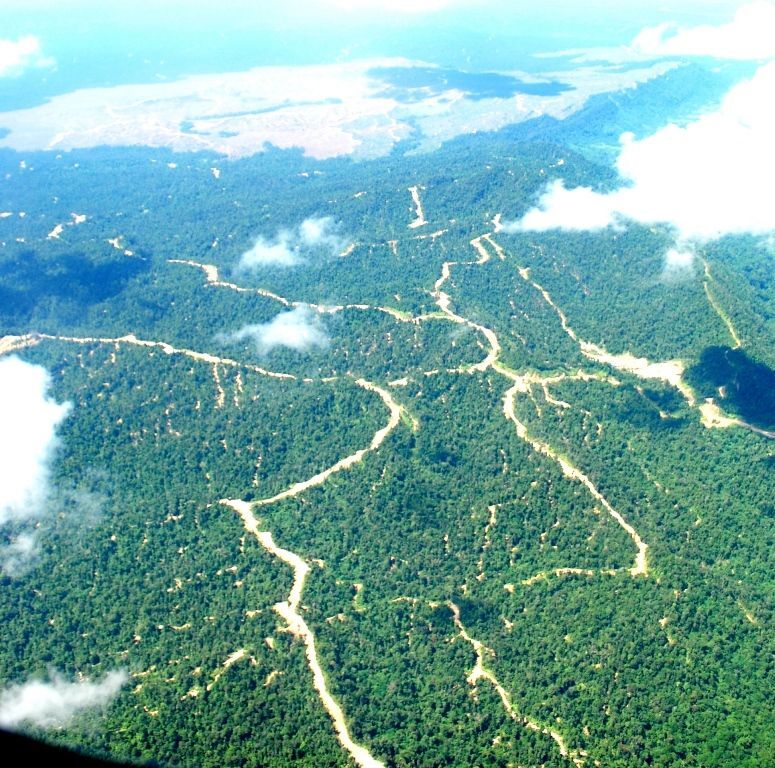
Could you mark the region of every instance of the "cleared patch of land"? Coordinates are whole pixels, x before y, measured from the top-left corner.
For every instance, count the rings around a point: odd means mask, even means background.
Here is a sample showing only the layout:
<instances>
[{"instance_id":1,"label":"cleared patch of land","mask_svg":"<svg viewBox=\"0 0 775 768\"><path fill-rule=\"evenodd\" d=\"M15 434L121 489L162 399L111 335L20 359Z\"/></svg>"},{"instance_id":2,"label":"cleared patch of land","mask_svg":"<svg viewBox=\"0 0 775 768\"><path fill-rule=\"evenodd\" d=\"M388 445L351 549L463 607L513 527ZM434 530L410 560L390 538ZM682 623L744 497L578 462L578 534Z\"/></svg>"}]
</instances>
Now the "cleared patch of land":
<instances>
[{"instance_id":1,"label":"cleared patch of land","mask_svg":"<svg viewBox=\"0 0 775 768\"><path fill-rule=\"evenodd\" d=\"M389 92L374 71L381 67L428 68L427 63L394 58L361 60L331 65L287 67L260 67L241 72L191 76L170 82L83 89L55 97L33 108L0 113L0 126L8 130L0 145L17 150L65 150L109 145L163 147L180 152L213 151L234 159L259 153L269 145L284 148L301 147L306 155L320 159L349 155L367 158L387 155L398 142L415 134L422 150L430 150L459 135L479 131L494 131L511 124L547 115L561 119L579 110L592 95L628 89L666 73L678 64L664 62L618 71L604 65L577 67L550 76L569 87L552 95L521 93L507 97L473 98L452 87L409 102ZM523 73L510 73L523 80L534 79ZM220 173L212 172L215 184Z\"/></svg>"}]
</instances>

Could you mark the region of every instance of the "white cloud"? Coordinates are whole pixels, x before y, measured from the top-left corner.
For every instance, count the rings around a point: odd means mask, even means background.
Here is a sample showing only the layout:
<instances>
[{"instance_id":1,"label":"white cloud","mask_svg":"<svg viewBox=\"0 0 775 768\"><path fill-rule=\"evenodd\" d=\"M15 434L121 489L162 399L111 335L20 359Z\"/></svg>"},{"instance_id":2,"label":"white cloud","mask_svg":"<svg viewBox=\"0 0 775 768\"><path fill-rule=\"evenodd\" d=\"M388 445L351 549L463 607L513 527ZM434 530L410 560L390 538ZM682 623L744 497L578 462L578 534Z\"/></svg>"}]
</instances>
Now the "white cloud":
<instances>
[{"instance_id":1,"label":"white cloud","mask_svg":"<svg viewBox=\"0 0 775 768\"><path fill-rule=\"evenodd\" d=\"M267 266L278 266L287 267L294 266L302 261L298 246L293 244L292 234L284 230L278 234L276 239L272 242L260 237L256 239L252 247L241 256L237 266L239 271L248 271Z\"/></svg>"},{"instance_id":2,"label":"white cloud","mask_svg":"<svg viewBox=\"0 0 775 768\"><path fill-rule=\"evenodd\" d=\"M502 231L508 232L527 231L546 231L551 229L592 230L605 228L614 223L615 217L614 206L608 197L600 194L587 187L566 188L561 180L556 180L549 184L541 196L537 206L526 213L519 222L506 222L502 224Z\"/></svg>"},{"instance_id":3,"label":"white cloud","mask_svg":"<svg viewBox=\"0 0 775 768\"><path fill-rule=\"evenodd\" d=\"M42 727L62 727L85 710L105 706L113 700L128 679L127 672L118 670L108 673L100 682L91 682L87 680L68 682L59 674L52 674L50 681L32 680L25 683L11 686L0 692L0 726L11 729L27 724Z\"/></svg>"},{"instance_id":4,"label":"white cloud","mask_svg":"<svg viewBox=\"0 0 775 768\"><path fill-rule=\"evenodd\" d=\"M571 61L578 64L595 61L606 61L612 64L651 60L664 57L690 57L695 56L744 61L759 61L775 58L775 3L770 0L756 0L750 3L716 3L725 11L736 12L731 22L717 26L707 25L683 27L673 22L668 22L642 29L629 44L610 47L578 48L539 54L539 58L570 57ZM718 12L721 8L711 9L707 1L692 12L697 13Z\"/></svg>"},{"instance_id":5,"label":"white cloud","mask_svg":"<svg viewBox=\"0 0 775 768\"><path fill-rule=\"evenodd\" d=\"M665 254L662 275L662 279L667 282L679 281L687 278L691 275L695 258L695 254L693 248L687 245L678 245L669 249Z\"/></svg>"},{"instance_id":6,"label":"white cloud","mask_svg":"<svg viewBox=\"0 0 775 768\"><path fill-rule=\"evenodd\" d=\"M45 56L42 51L39 39L33 36L19 37L16 41L5 39L0 39L0 77L9 76L20 74L26 69L33 67L50 67L54 65L53 59Z\"/></svg>"},{"instance_id":7,"label":"white cloud","mask_svg":"<svg viewBox=\"0 0 775 768\"><path fill-rule=\"evenodd\" d=\"M303 221L299 228L298 235L302 244L310 247L328 243L332 238L338 241L338 238L333 234L334 224L333 220L329 217L321 218L309 218Z\"/></svg>"},{"instance_id":8,"label":"white cloud","mask_svg":"<svg viewBox=\"0 0 775 768\"><path fill-rule=\"evenodd\" d=\"M47 395L51 377L43 367L27 363L14 356L0 360L0 423L4 424L0 443L0 523L37 516L37 510L48 491L51 458L57 445L56 428L68 414L71 405L58 403Z\"/></svg>"},{"instance_id":9,"label":"white cloud","mask_svg":"<svg viewBox=\"0 0 775 768\"><path fill-rule=\"evenodd\" d=\"M313 347L326 347L329 341L326 331L318 316L307 306L299 306L290 311L281 313L267 323L247 325L240 329L231 333L218 335L219 339L230 343L251 340L262 355L279 346L299 351L305 351Z\"/></svg>"},{"instance_id":10,"label":"white cloud","mask_svg":"<svg viewBox=\"0 0 775 768\"><path fill-rule=\"evenodd\" d=\"M7 573L15 572L34 552L34 533L30 525L44 514L50 494L51 463L58 444L56 429L70 411L70 403L61 404L49 397L50 375L43 367L26 363L16 356L0 359L0 423L3 427L0 437L0 529L11 528L10 545L0 550L0 563Z\"/></svg>"},{"instance_id":11,"label":"white cloud","mask_svg":"<svg viewBox=\"0 0 775 768\"><path fill-rule=\"evenodd\" d=\"M37 550L37 541L36 530L23 532L9 535L9 543L0 549L0 563L5 574L12 577L20 575L27 569Z\"/></svg>"},{"instance_id":12,"label":"white cloud","mask_svg":"<svg viewBox=\"0 0 775 768\"><path fill-rule=\"evenodd\" d=\"M338 235L338 228L332 217L312 217L305 220L294 230L281 229L272 241L259 236L251 248L241 256L237 266L238 271L250 271L269 266L291 267L304 262L304 253L320 248L333 256L344 248L344 240Z\"/></svg>"},{"instance_id":13,"label":"white cloud","mask_svg":"<svg viewBox=\"0 0 775 768\"><path fill-rule=\"evenodd\" d=\"M650 56L697 56L741 60L757 60L775 58L775 3L759 0L739 8L731 22L720 26L705 25L691 28L678 28L673 24L664 24L642 30L632 42L631 47L639 54Z\"/></svg>"},{"instance_id":14,"label":"white cloud","mask_svg":"<svg viewBox=\"0 0 775 768\"><path fill-rule=\"evenodd\" d=\"M733 87L727 94L718 109L683 127L671 125L638 142L625 133L616 167L625 184L611 193L598 193L584 187L567 190L561 182L555 182L547 188L538 205L517 222L506 223L506 231L538 231L550 228L586 230L602 228L623 218L649 223L666 223L675 227L680 241L706 241L726 234L743 233L767 234L775 230L775 209L772 205L772 180L775 176L775 153L772 149L772 138L775 134L775 111L772 107L772 95L775 91L775 61L760 67L752 78Z\"/></svg>"}]
</instances>

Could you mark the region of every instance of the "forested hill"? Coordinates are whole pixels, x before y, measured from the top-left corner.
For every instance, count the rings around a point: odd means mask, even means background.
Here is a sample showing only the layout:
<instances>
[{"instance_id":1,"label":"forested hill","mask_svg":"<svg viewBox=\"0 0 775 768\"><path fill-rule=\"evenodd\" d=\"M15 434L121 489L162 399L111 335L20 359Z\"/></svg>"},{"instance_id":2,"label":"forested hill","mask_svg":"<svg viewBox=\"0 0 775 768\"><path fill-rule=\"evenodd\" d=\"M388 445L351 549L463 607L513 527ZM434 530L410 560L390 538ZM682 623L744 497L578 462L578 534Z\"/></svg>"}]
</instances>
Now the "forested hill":
<instances>
[{"instance_id":1,"label":"forested hill","mask_svg":"<svg viewBox=\"0 0 775 768\"><path fill-rule=\"evenodd\" d=\"M766 768L775 752L772 674L774 460L772 254L759 239L731 236L706 246L681 279L665 279L663 257L674 236L667 228L634 224L587 233L505 233L501 222L520 218L551 179L601 189L614 185L614 169L558 141L518 141L508 131L456 139L432 154L395 154L375 161L317 160L279 149L233 162L215 156L123 148L0 156L0 364L13 355L51 372L51 397L72 407L61 423L45 514L34 521L39 551L24 567L1 578L0 679L7 685L50 674L95 680L122 669L127 680L109 707L83 714L64 729L31 729L48 740L122 760L173 766L553 766ZM12 520L3 532L12 541L26 523Z\"/></svg>"}]
</instances>

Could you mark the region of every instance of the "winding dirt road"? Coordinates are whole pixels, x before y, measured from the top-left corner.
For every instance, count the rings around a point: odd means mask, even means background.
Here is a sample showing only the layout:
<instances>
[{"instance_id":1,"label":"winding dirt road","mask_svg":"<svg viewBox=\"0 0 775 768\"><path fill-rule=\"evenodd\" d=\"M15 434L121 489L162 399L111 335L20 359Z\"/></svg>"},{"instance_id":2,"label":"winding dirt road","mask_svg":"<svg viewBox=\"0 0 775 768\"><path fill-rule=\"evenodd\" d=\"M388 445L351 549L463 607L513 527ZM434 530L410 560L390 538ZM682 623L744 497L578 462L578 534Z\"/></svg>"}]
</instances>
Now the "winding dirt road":
<instances>
[{"instance_id":1,"label":"winding dirt road","mask_svg":"<svg viewBox=\"0 0 775 768\"><path fill-rule=\"evenodd\" d=\"M267 377L288 380L297 380L297 377L292 374L270 371L259 366L239 362L233 359L220 357L209 353L200 352L183 348L177 348L167 342L138 339L133 333L120 337L74 337L45 334L38 334L38 339L43 339L80 344L110 344L118 346L122 344L150 348L157 348L169 355L180 355L216 366L220 365L228 367L245 369Z\"/></svg>"},{"instance_id":2,"label":"winding dirt road","mask_svg":"<svg viewBox=\"0 0 775 768\"><path fill-rule=\"evenodd\" d=\"M7 335L0 338L0 356L24 349L36 345L41 340L41 336L30 334L22 335Z\"/></svg>"},{"instance_id":3,"label":"winding dirt road","mask_svg":"<svg viewBox=\"0 0 775 768\"><path fill-rule=\"evenodd\" d=\"M278 302L286 306L290 306L290 302L284 298L272 292L262 288L247 288L221 279L218 267L214 265L196 262L191 260L169 259L167 263L174 264L178 264L200 269L204 272L206 279L208 285L224 288L240 293L257 294Z\"/></svg>"},{"instance_id":4,"label":"winding dirt road","mask_svg":"<svg viewBox=\"0 0 775 768\"><path fill-rule=\"evenodd\" d=\"M415 185L408 189L411 195L416 211L416 218L407 227L411 229L415 229L425 225L428 223L424 216L424 213L421 200L419 194L419 187Z\"/></svg>"},{"instance_id":5,"label":"winding dirt road","mask_svg":"<svg viewBox=\"0 0 775 768\"><path fill-rule=\"evenodd\" d=\"M331 467L273 497L253 502L235 499L225 499L220 502L239 514L247 531L253 534L266 551L291 567L294 575L293 585L286 601L275 604L274 610L286 623L289 631L304 642L308 664L312 673L314 686L325 709L331 718L339 742L360 768L384 768L384 764L373 757L366 748L358 744L352 739L341 707L331 694L318 658L314 634L298 611L305 583L310 567L299 555L277 546L270 531L260 531L253 509L264 506L299 494L310 488L323 483L334 473L350 467L361 461L366 454L379 448L387 437L398 425L405 411L393 398L389 392L374 384L363 379L357 379L356 385L378 394L390 411L390 417L386 426L377 431L372 438L370 445L341 460Z\"/></svg>"},{"instance_id":6,"label":"winding dirt road","mask_svg":"<svg viewBox=\"0 0 775 768\"><path fill-rule=\"evenodd\" d=\"M324 707L332 720L338 741L360 768L384 768L384 763L374 758L366 748L356 743L351 736L342 709L328 689L327 682L318 659L314 634L298 611L305 581L310 569L309 565L295 553L277 546L270 531L260 531L250 503L245 501L224 499L221 503L231 508L239 514L247 531L255 536L261 545L268 553L282 561L292 569L294 577L293 584L287 600L274 604L274 611L286 622L289 632L304 642L308 664L313 674L313 683Z\"/></svg>"},{"instance_id":7,"label":"winding dirt road","mask_svg":"<svg viewBox=\"0 0 775 768\"><path fill-rule=\"evenodd\" d=\"M288 308L306 307L319 314L335 314L345 311L372 311L384 313L389 315L399 322L417 324L426 320L437 319L439 315L425 315L415 316L392 307L378 306L358 303L326 305L289 299L262 288L248 288L229 282L220 279L218 267L214 265L187 260L170 259L167 263L184 265L202 270L206 277L206 285L226 289L241 293L257 294L275 301Z\"/></svg>"},{"instance_id":8,"label":"winding dirt road","mask_svg":"<svg viewBox=\"0 0 775 768\"><path fill-rule=\"evenodd\" d=\"M518 436L530 444L534 450L548 457L560 465L562 471L565 476L584 485L592 496L605 508L608 513L631 538L637 549L635 562L630 571L631 576L649 576L647 556L648 545L644 542L636 531L608 501L585 474L560 455L550 446L531 436L526 427L517 417L515 413L515 397L519 389L519 384L515 384L505 394L503 404L504 415L515 424Z\"/></svg>"},{"instance_id":9,"label":"winding dirt road","mask_svg":"<svg viewBox=\"0 0 775 768\"><path fill-rule=\"evenodd\" d=\"M443 263L441 275L435 283L431 294L442 313L454 323L467 326L482 334L486 339L489 346L489 351L486 357L478 363L460 368L460 372L483 372L493 367L499 356L501 351L500 343L494 331L463 316L458 314L451 309L451 298L446 292L442 291L442 286L451 278L451 267L457 265L478 265L486 263L489 259L489 255L481 242L481 238L476 238L470 242L479 254L479 259L471 262L456 262L448 261Z\"/></svg>"},{"instance_id":10,"label":"winding dirt road","mask_svg":"<svg viewBox=\"0 0 775 768\"><path fill-rule=\"evenodd\" d=\"M695 406L696 400L693 390L683 381L684 363L680 360L673 360L654 363L645 358L637 358L629 352L615 355L598 345L580 338L569 323L566 315L543 286L531 279L529 268L520 267L518 271L521 277L538 291L547 303L556 313L565 332L579 347L582 354L590 360L633 374L643 379L655 379L664 381L676 388L683 394L690 406Z\"/></svg>"},{"instance_id":11,"label":"winding dirt road","mask_svg":"<svg viewBox=\"0 0 775 768\"><path fill-rule=\"evenodd\" d=\"M570 325L564 312L556 305L551 296L540 284L530 278L530 268L519 267L518 270L522 278L540 292L546 302L558 315L563 329L572 340L577 343L583 355L594 361L634 375L645 380L652 379L664 381L679 391L690 407L699 409L702 426L709 428L741 427L769 439L775 439L775 432L762 429L740 419L727 416L711 399L698 404L697 397L693 390L683 379L685 368L683 360L673 360L653 362L645 358L638 358L629 352L615 355L598 345L580 338ZM726 326L736 349L742 348L742 342L729 316L717 300L710 289L710 283L714 280L707 262L703 260L705 272L704 290L711 306Z\"/></svg>"},{"instance_id":12,"label":"winding dirt road","mask_svg":"<svg viewBox=\"0 0 775 768\"><path fill-rule=\"evenodd\" d=\"M378 394L390 411L390 417L388 423L374 434L369 446L341 459L333 465L310 478L296 483L285 490L271 497L251 502L256 507L269 505L288 498L294 497L309 489L323 484L331 475L351 467L361 461L367 453L377 450L387 437L399 424L402 416L406 416L412 423L415 431L418 427L418 423L404 408L395 401L390 392L364 379L358 379L355 383L362 388Z\"/></svg>"},{"instance_id":13,"label":"winding dirt road","mask_svg":"<svg viewBox=\"0 0 775 768\"><path fill-rule=\"evenodd\" d=\"M512 720L530 730L544 734L552 738L558 746L561 756L572 761L579 768L585 763L581 754L570 750L561 734L518 712L512 703L510 695L490 669L485 664L485 655L495 656L493 651L485 646L482 642L470 636L462 622L459 607L451 600L446 603L452 614L454 624L461 638L471 645L476 655L476 664L467 678L467 682L474 687L481 678L486 679L496 690L507 713Z\"/></svg>"},{"instance_id":14,"label":"winding dirt road","mask_svg":"<svg viewBox=\"0 0 775 768\"><path fill-rule=\"evenodd\" d=\"M517 374L500 362L501 345L494 331L455 313L451 307L451 298L441 288L451 277L451 267L460 264L485 264L488 260L485 247L482 243L483 238L492 245L492 236L488 234L472 240L471 244L480 255L476 262L443 262L441 275L436 282L431 293L440 309L454 322L467 325L483 333L490 346L490 352L483 361L464 370L468 372L492 370L513 382L513 386L506 391L503 402L503 412L507 419L514 423L518 437L528 443L535 451L544 455L559 464L565 476L584 485L592 496L598 501L631 538L637 550L635 562L630 571L632 577L648 575L647 545L635 530L608 501L585 474L556 452L552 447L530 435L526 427L517 417L515 411L515 398L518 393L524 393L529 386L530 377ZM558 314L564 329L578 343L578 337L569 325L563 312L557 307L544 289L534 283ZM585 375L579 371L579 378Z\"/></svg>"},{"instance_id":15,"label":"winding dirt road","mask_svg":"<svg viewBox=\"0 0 775 768\"><path fill-rule=\"evenodd\" d=\"M710 284L715 282L711 272L709 263L704 258L702 261L705 277L703 285L706 296L711 306L725 325L734 343L734 349L738 349L742 347L742 342L735 328L729 315L720 304L710 288Z\"/></svg>"},{"instance_id":16,"label":"winding dirt road","mask_svg":"<svg viewBox=\"0 0 775 768\"><path fill-rule=\"evenodd\" d=\"M308 664L312 673L314 686L325 709L331 718L339 742L360 768L384 768L384 764L373 757L366 748L358 744L352 739L341 707L331 694L318 658L314 634L298 611L306 578L310 569L306 561L295 553L277 546L270 531L260 531L254 509L298 495L310 488L320 485L335 473L351 467L362 460L367 453L378 449L389 435L399 424L403 416L411 420L414 429L418 424L393 397L390 392L364 379L358 379L355 383L360 387L377 394L390 411L388 423L374 434L368 447L357 451L309 479L295 484L285 491L269 498L251 502L237 499L225 499L220 502L239 514L247 531L253 534L266 551L292 568L294 576L293 584L287 600L274 605L274 610L286 623L289 631L304 642Z\"/></svg>"}]
</instances>

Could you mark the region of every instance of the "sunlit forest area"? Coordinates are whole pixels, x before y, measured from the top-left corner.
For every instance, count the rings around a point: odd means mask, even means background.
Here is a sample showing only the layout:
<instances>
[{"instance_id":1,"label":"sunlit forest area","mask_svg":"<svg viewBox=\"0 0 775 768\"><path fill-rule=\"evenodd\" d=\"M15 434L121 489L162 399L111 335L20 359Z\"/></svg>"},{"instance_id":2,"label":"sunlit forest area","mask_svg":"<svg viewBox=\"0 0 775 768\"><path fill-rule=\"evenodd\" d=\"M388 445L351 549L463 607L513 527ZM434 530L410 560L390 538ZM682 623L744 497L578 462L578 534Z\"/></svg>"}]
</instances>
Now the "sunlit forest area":
<instances>
[{"instance_id":1,"label":"sunlit forest area","mask_svg":"<svg viewBox=\"0 0 775 768\"><path fill-rule=\"evenodd\" d=\"M634 223L593 232L504 232L499 222L519 219L553 178L603 191L615 185L611 144L634 110L656 99L654 83L617 106L591 102L586 118L457 138L431 154L407 154L410 144L377 161L312 160L298 151L271 150L232 163L216 155L123 147L23 154L0 150L0 259L0 329L10 352L51 372L51 397L73 405L60 427L51 516L37 522L40 551L32 565L0 579L0 680L17 681L53 670L95 679L122 668L129 680L106 711L83 714L66 728L31 730L52 741L119 760L173 766L340 766L357 764L335 729L321 689L337 703L352 743L386 766L644 766L768 768L775 753L772 669L775 376L772 247L764 238L734 234L706 244L680 278L665 277L663 255L674 237L668 227ZM313 247L296 249L293 264L239 264L254 244L291 242L310 220L330 234ZM300 346L265 340L280 315L291 315L313 334ZM661 94L692 108L691 69L660 81ZM656 120L643 107L643 131Z\"/></svg>"}]
</instances>

